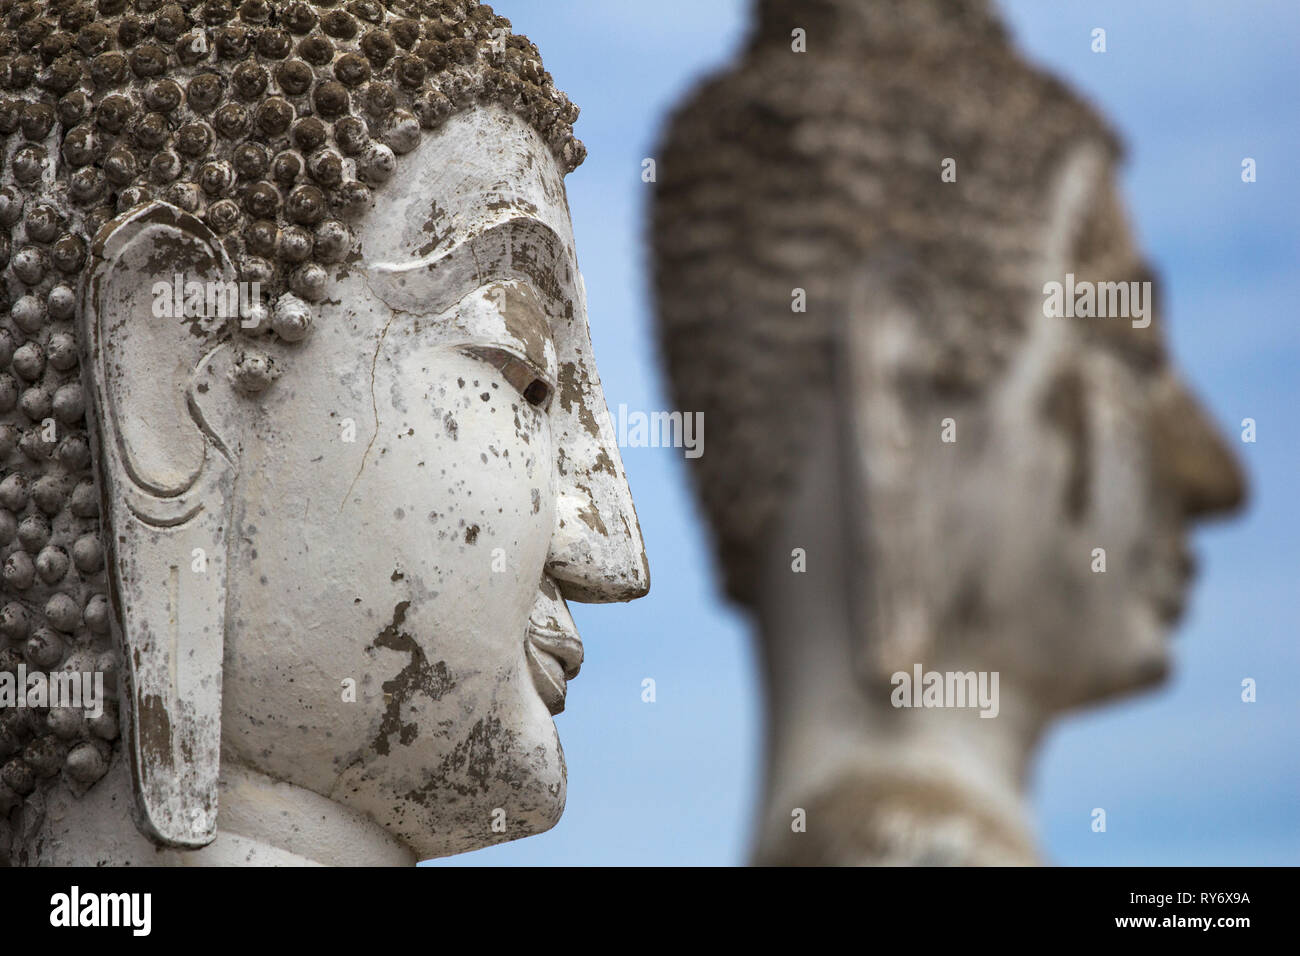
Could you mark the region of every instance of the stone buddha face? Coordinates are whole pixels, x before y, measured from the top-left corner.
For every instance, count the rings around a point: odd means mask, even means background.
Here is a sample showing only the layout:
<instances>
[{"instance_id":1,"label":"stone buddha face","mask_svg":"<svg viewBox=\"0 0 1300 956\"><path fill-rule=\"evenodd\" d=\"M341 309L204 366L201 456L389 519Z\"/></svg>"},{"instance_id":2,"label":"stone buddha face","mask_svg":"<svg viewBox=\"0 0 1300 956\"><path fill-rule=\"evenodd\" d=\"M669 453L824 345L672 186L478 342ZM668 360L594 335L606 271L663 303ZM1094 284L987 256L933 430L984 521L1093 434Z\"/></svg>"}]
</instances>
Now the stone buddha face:
<instances>
[{"instance_id":1,"label":"stone buddha face","mask_svg":"<svg viewBox=\"0 0 1300 956\"><path fill-rule=\"evenodd\" d=\"M1028 696L1051 711L1149 683L1165 672L1164 633L1178 615L1192 563L1184 542L1188 521L1236 506L1244 492L1239 468L1167 359L1162 293L1125 220L1114 181L1122 146L1088 105L1020 59L987 2L961 6L917 0L763 1L747 48L735 66L698 90L672 117L661 152L667 175L654 196L657 288L665 353L679 404L710 416L715 452L695 464L697 486L714 525L729 595L762 615L815 582L852 606L863 672L874 678L943 656L1022 677ZM1061 285L1122 283L1129 312L1047 314L1047 284ZM835 42L818 58L788 56L793 27L816 28ZM839 558L824 555L819 574L801 525L816 519L819 507ZM788 515L802 488L822 489L798 519ZM790 573L790 551L808 551L808 578ZM984 73L997 110L968 81Z\"/></svg>"},{"instance_id":2,"label":"stone buddha face","mask_svg":"<svg viewBox=\"0 0 1300 956\"><path fill-rule=\"evenodd\" d=\"M861 490L860 594L876 605L861 618L882 630L874 664L885 672L911 669L913 661L938 670L996 670L1033 711L1051 713L1159 682L1168 670L1167 636L1181 615L1195 566L1187 541L1192 522L1239 506L1245 483L1234 457L1168 358L1162 288L1132 237L1106 163L1082 148L1064 165L1055 190L1039 273L1045 299L1032 301L1002 372L981 391L963 396L919 387L914 357L927 353L926 323L918 314L934 303L877 301L879 320L853 325L842 398L850 424L853 486ZM1129 310L1120 316L1048 316L1043 307L1050 282L1065 283L1071 273L1079 290L1087 283L1122 282L1132 291Z\"/></svg>"},{"instance_id":3,"label":"stone buddha face","mask_svg":"<svg viewBox=\"0 0 1300 956\"><path fill-rule=\"evenodd\" d=\"M0 115L5 181L0 184L0 263L8 314L0 330L0 554L5 563L0 674L39 669L103 675L112 698L99 716L46 705L0 714L0 850L24 862L147 859L121 835L127 809L153 846L196 850L234 833L211 860L241 860L250 840L294 857L349 860L347 846L369 843L386 862L442 855L539 832L554 824L565 805L565 765L553 722L584 654L565 601L626 601L646 593L649 568L593 358L563 178L584 156L571 131L577 111L542 68L536 48L474 0L210 1L192 8L153 0L104 0L53 7L22 4L0 26ZM301 814L284 826L277 805Z\"/></svg>"},{"instance_id":4,"label":"stone buddha face","mask_svg":"<svg viewBox=\"0 0 1300 956\"><path fill-rule=\"evenodd\" d=\"M358 253L320 308L319 325L303 347L285 347L286 372L241 431L231 562L222 733L227 754L368 814L426 858L545 830L558 819L565 797L564 757L551 716L563 709L567 681L577 674L584 650L564 601L624 601L645 593L649 574L592 354L561 173L537 134L505 110L486 108L456 116L405 159L402 178L377 196L374 208L357 226ZM339 682L356 680L356 701L345 700Z\"/></svg>"}]
</instances>

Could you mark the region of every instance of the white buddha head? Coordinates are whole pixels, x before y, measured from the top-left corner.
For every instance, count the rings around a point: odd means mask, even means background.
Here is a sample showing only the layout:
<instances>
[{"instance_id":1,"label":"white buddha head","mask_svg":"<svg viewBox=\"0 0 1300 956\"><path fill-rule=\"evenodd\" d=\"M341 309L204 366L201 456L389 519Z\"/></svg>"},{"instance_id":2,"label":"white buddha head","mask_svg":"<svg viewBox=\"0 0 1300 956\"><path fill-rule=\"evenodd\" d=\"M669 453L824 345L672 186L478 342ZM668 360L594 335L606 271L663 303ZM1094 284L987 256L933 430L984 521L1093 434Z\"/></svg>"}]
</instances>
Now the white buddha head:
<instances>
[{"instance_id":1,"label":"white buddha head","mask_svg":"<svg viewBox=\"0 0 1300 956\"><path fill-rule=\"evenodd\" d=\"M0 193L10 314L0 331L1 536L5 553L2 668L108 672L122 702L97 719L43 708L6 716L0 737L0 813L55 785L86 791L118 759L129 760L139 828L161 845L198 848L214 838L221 762L311 790L370 818L423 858L544 831L559 818L565 799L564 760L553 722L584 653L565 601L629 601L648 590L648 565L591 350L563 178L584 156L570 126L578 113L542 69L534 46L474 2L314 4L215 0L191 9L149 1L105 0L46 18L37 4L0 34L0 117L8 179Z\"/></svg>"}]
</instances>

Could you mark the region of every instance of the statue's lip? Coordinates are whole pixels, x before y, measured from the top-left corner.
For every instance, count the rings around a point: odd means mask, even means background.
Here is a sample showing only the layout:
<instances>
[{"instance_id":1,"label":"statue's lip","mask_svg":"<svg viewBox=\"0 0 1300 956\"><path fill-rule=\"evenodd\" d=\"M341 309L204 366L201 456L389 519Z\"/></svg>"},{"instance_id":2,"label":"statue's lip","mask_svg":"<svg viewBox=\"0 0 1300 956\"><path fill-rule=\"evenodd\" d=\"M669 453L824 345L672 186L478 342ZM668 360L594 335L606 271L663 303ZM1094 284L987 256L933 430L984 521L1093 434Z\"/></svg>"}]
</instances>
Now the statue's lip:
<instances>
[{"instance_id":1,"label":"statue's lip","mask_svg":"<svg viewBox=\"0 0 1300 956\"><path fill-rule=\"evenodd\" d=\"M576 634L559 628L546 626L530 621L527 636L530 643L553 656L561 663L565 680L570 680L578 675L584 657L584 651L582 641Z\"/></svg>"},{"instance_id":2,"label":"statue's lip","mask_svg":"<svg viewBox=\"0 0 1300 956\"><path fill-rule=\"evenodd\" d=\"M553 717L564 710L568 681L578 675L583 658L583 648L581 640L575 633L558 627L542 625L530 620L525 643L530 673L537 691Z\"/></svg>"},{"instance_id":3,"label":"statue's lip","mask_svg":"<svg viewBox=\"0 0 1300 956\"><path fill-rule=\"evenodd\" d=\"M567 694L567 681L563 674L563 666L555 656L539 649L531 641L526 643L526 653L528 660L529 671L536 689L551 716L555 716L564 711Z\"/></svg>"},{"instance_id":4,"label":"statue's lip","mask_svg":"<svg viewBox=\"0 0 1300 956\"><path fill-rule=\"evenodd\" d=\"M1188 593L1197 573L1197 560L1195 554L1181 543L1165 565L1164 572L1158 579L1154 595L1157 615L1165 624L1172 627L1180 621L1186 609Z\"/></svg>"}]
</instances>

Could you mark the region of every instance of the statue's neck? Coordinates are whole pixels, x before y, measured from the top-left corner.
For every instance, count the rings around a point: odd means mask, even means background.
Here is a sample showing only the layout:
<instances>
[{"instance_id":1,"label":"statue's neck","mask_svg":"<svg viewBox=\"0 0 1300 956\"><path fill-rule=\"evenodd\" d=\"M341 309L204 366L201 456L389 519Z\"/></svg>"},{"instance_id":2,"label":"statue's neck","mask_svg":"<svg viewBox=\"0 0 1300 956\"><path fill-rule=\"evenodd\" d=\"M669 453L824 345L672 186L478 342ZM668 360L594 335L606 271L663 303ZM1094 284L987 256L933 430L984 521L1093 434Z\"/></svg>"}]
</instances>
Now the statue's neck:
<instances>
[{"instance_id":1,"label":"statue's neck","mask_svg":"<svg viewBox=\"0 0 1300 956\"><path fill-rule=\"evenodd\" d=\"M411 866L417 862L413 852L368 818L308 789L279 781L223 760L220 785L217 846L222 843L223 832L231 843L256 853L262 865Z\"/></svg>"},{"instance_id":2,"label":"statue's neck","mask_svg":"<svg viewBox=\"0 0 1300 956\"><path fill-rule=\"evenodd\" d=\"M998 716L981 719L978 709L894 708L888 703L892 687L883 679L875 690L860 680L851 642L837 626L813 613L799 624L774 630L767 621L762 638L767 704L766 785L755 860L764 863L920 864L1031 864L1038 861L1023 792L1028 759L1041 727L1037 715L1020 710L1015 689L1001 684ZM804 811L804 833L795 829L797 807Z\"/></svg>"},{"instance_id":3,"label":"statue's neck","mask_svg":"<svg viewBox=\"0 0 1300 956\"><path fill-rule=\"evenodd\" d=\"M873 639L863 634L850 597L866 587L868 569L861 567L844 529L863 520L857 503L842 488L833 407L813 418L801 475L783 506L766 548L757 611L767 710L766 790L755 858L761 862L922 863L1036 863L1023 794L1027 763L1043 723L1028 694L1019 693L1008 674L999 674L996 718L979 717L980 707L895 707L888 674L868 680L863 675L864 652ZM975 661L939 660L936 651L899 665L907 670L977 672L987 666ZM977 646L958 634L944 633L946 649ZM792 569L790 552L797 547L807 555L804 570ZM806 816L804 832L797 829L799 808Z\"/></svg>"},{"instance_id":4,"label":"statue's neck","mask_svg":"<svg viewBox=\"0 0 1300 956\"><path fill-rule=\"evenodd\" d=\"M191 851L156 847L137 830L128 813L133 801L126 762L118 754L106 776L82 797L75 797L62 782L46 794L40 814L31 802L21 811L27 815L16 838L14 862L23 865L118 865L189 866L264 865L412 866L417 861L411 851L369 819L305 788L276 781L223 759L220 781L217 839L207 847Z\"/></svg>"}]
</instances>

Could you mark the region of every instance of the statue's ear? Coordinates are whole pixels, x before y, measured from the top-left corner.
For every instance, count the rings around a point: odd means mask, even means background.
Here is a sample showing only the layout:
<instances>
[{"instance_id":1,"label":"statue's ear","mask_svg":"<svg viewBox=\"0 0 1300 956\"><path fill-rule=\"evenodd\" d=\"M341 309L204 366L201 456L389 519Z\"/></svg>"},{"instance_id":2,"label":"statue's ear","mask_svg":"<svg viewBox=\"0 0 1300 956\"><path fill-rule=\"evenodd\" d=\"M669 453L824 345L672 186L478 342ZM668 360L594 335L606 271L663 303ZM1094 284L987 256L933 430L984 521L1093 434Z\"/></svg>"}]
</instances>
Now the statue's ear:
<instances>
[{"instance_id":1,"label":"statue's ear","mask_svg":"<svg viewBox=\"0 0 1300 956\"><path fill-rule=\"evenodd\" d=\"M213 371L234 318L185 314L186 290L191 311L207 312L215 300L227 314L225 293L235 289L233 267L213 233L201 221L167 204L155 202L131 210L106 224L96 236L82 294L80 325L86 393L94 398L90 420L101 491L111 593L124 679L122 694L138 826L149 838L164 845L194 848L211 843L216 833L226 581L226 544L235 464L222 439L200 410L213 403L202 394L225 385Z\"/></svg>"},{"instance_id":2,"label":"statue's ear","mask_svg":"<svg viewBox=\"0 0 1300 956\"><path fill-rule=\"evenodd\" d=\"M961 286L903 252L894 257L880 257L852 282L848 305L834 329L834 394L842 396L839 471L851 505L863 510L843 523L851 567L867 569L867 585L855 588L849 598L857 631L865 636L858 662L863 675L875 680L926 661L941 627L933 602L943 570L942 557L957 545L938 521L937 495L953 493L946 477L957 467L957 446L941 436L945 419L982 393L982 386L964 376L949 352L956 336L978 334ZM1042 288L1045 281L1060 280L1074 268L1076 243L1110 171L1106 152L1097 144L1083 143L1062 159L1043 205L1046 216L1036 242L1038 275L1030 275L1027 288ZM1042 310L1042 300L1029 296L1023 304L1024 342L1044 328L1048 344L1058 340ZM1035 360L1027 377L1017 372L1014 381L1021 394L1036 377L1044 385L1055 373L1055 363Z\"/></svg>"},{"instance_id":3,"label":"statue's ear","mask_svg":"<svg viewBox=\"0 0 1300 956\"><path fill-rule=\"evenodd\" d=\"M847 309L834 329L833 372L839 430L839 477L848 508L857 510L843 522L844 546L851 568L866 569L865 581L858 581L848 590L849 612L862 641L857 650L857 666L862 677L874 681L925 659L935 637L925 586L929 505L924 498L925 461L919 443L930 437L917 435L917 419L924 416L909 398L918 393L906 383L919 381L928 360L927 315L944 314L913 263L902 261L878 264L854 281Z\"/></svg>"}]
</instances>

